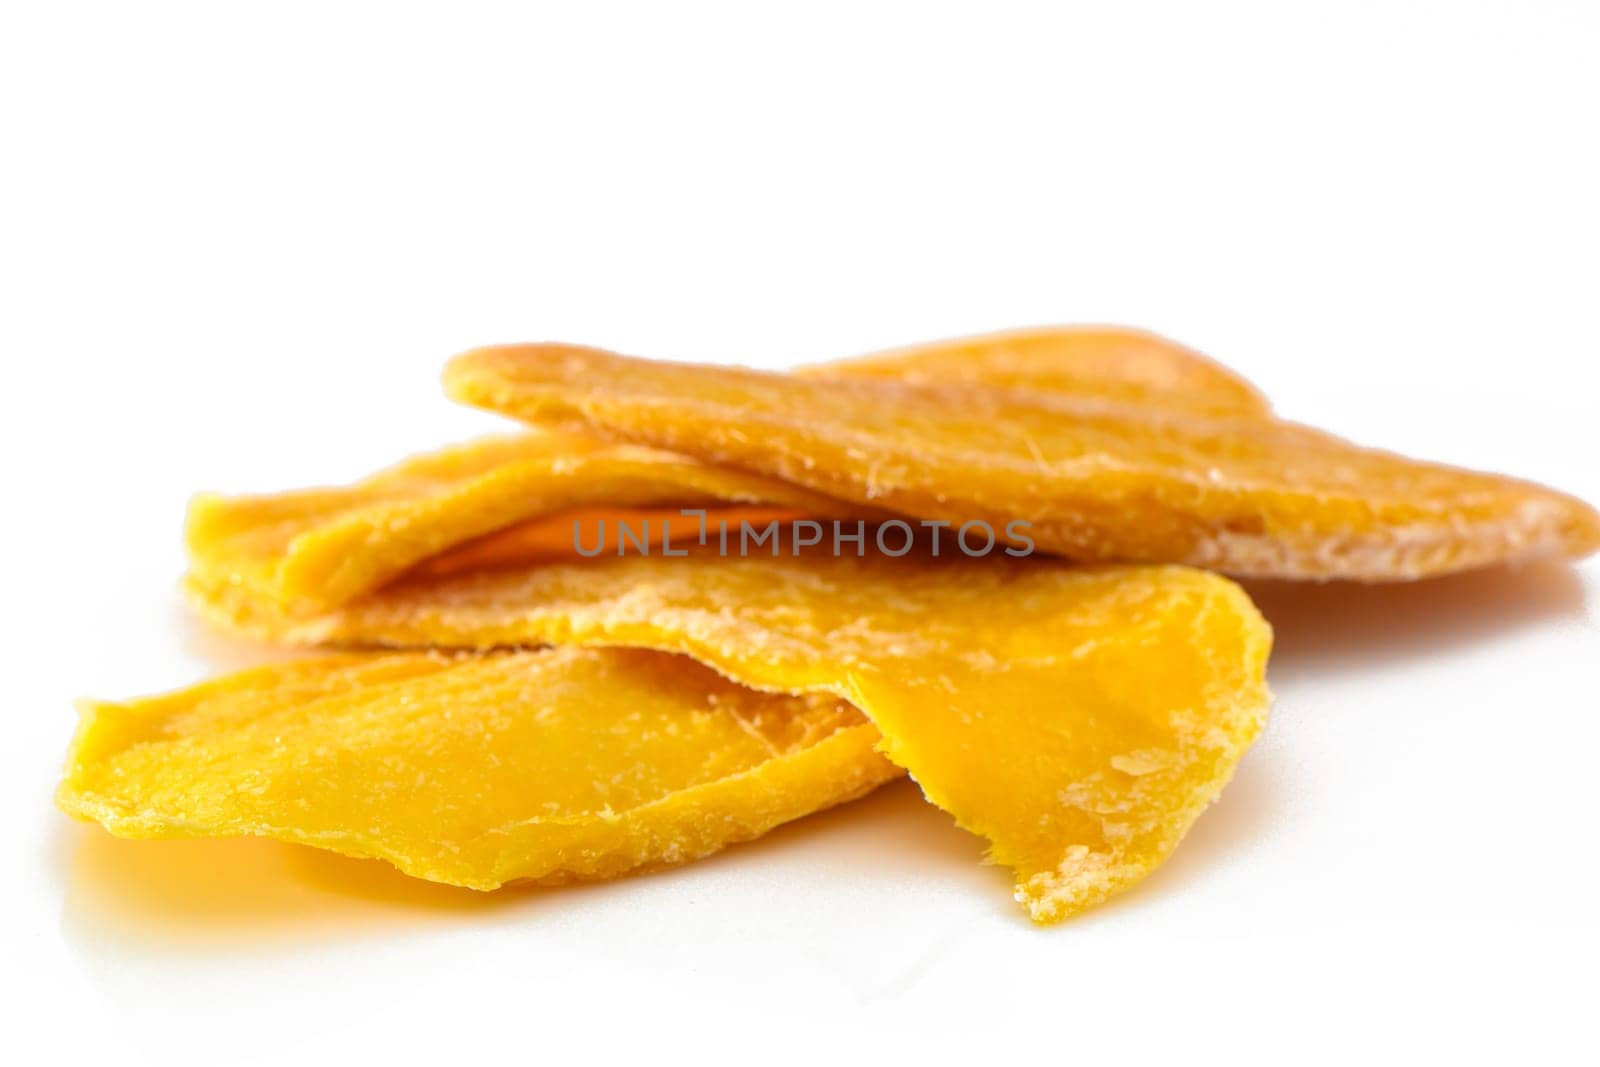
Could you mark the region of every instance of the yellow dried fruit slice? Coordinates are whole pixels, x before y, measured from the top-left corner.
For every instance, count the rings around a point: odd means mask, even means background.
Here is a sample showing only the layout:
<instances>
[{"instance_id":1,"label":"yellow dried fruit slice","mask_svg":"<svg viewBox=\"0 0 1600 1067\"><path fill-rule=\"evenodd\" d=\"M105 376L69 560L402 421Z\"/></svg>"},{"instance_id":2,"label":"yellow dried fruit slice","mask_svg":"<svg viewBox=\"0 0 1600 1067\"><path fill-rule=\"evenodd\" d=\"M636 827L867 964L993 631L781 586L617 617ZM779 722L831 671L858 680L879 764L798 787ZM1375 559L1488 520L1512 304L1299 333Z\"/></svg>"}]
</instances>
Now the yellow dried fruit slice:
<instances>
[{"instance_id":1,"label":"yellow dried fruit slice","mask_svg":"<svg viewBox=\"0 0 1600 1067\"><path fill-rule=\"evenodd\" d=\"M413 573L430 577L533 563L590 558L603 554L619 555L660 553L669 556L686 545L716 542L738 537L742 525L761 527L771 523L789 524L808 517L804 512L790 509L749 506L712 506L687 515L679 508L590 508L535 518L454 547L419 564Z\"/></svg>"},{"instance_id":2,"label":"yellow dried fruit slice","mask_svg":"<svg viewBox=\"0 0 1600 1067\"><path fill-rule=\"evenodd\" d=\"M879 734L855 709L831 696L762 694L726 681L693 661L652 651L567 649L488 655L397 654L324 658L243 672L166 696L122 704L87 704L57 801L64 810L127 838L259 835L387 861L417 877L484 890L519 880L547 882L604 877L687 862L811 812L858 796L901 772L873 750Z\"/></svg>"},{"instance_id":3,"label":"yellow dried fruit slice","mask_svg":"<svg viewBox=\"0 0 1600 1067\"><path fill-rule=\"evenodd\" d=\"M530 345L482 349L456 358L445 373L451 396L522 420L654 447L798 484L832 497L955 524L982 519L996 529L1023 519L1040 550L1080 559L1187 563L1245 576L1382 581L1410 579L1548 555L1582 556L1600 546L1600 515L1580 500L1528 482L1425 463L1357 446L1307 427L1261 417L1229 417L1057 393L1032 395L971 384L935 388L890 381L805 379L732 367L647 361L574 346Z\"/></svg>"},{"instance_id":4,"label":"yellow dried fruit slice","mask_svg":"<svg viewBox=\"0 0 1600 1067\"><path fill-rule=\"evenodd\" d=\"M313 614L382 584L442 552L534 516L556 515L590 507L711 506L728 502L772 503L802 513L858 513L862 510L773 479L713 468L695 461L648 449L606 444L576 435L536 434L482 439L413 458L353 486L252 497L202 496L192 502L185 532L191 563L188 586L203 599L245 601L253 611L274 607L289 616Z\"/></svg>"},{"instance_id":5,"label":"yellow dried fruit slice","mask_svg":"<svg viewBox=\"0 0 1600 1067\"><path fill-rule=\"evenodd\" d=\"M1066 326L1012 330L926 344L800 368L795 373L807 377L876 379L931 386L984 385L1077 395L1091 395L1126 403L1240 415L1267 415L1270 405L1254 385L1194 350L1145 331L1113 326Z\"/></svg>"},{"instance_id":6,"label":"yellow dried fruit slice","mask_svg":"<svg viewBox=\"0 0 1600 1067\"><path fill-rule=\"evenodd\" d=\"M1263 723L1269 698L1263 679L1271 632L1240 588L1223 578L1179 567L1081 567L1048 560L933 558L926 546L903 558L814 555L738 558L695 553L684 560L628 557L402 582L317 620L274 631L283 640L482 649L539 643L642 647L687 654L746 686L776 692L829 694L857 706L883 732L888 758L910 771L930 800L991 842L993 859L1015 870L1018 898L1040 922L1064 918L1131 884L1158 865L1224 784Z\"/></svg>"},{"instance_id":7,"label":"yellow dried fruit slice","mask_svg":"<svg viewBox=\"0 0 1600 1067\"><path fill-rule=\"evenodd\" d=\"M760 504L816 515L870 517L880 513L808 492L787 481L706 467L685 457L556 433L478 440L407 460L352 486L257 496L201 495L191 506L186 535L192 566L188 587L211 606L233 601L240 613L313 615L382 585L420 563L469 542L505 532L494 544L474 546L484 557L533 559L578 517L594 510ZM1197 354L1135 330L1054 328L925 345L913 350L807 368L816 376L896 376L957 375L1047 391L1065 390L1183 406L1249 410L1265 407L1251 386Z\"/></svg>"}]
</instances>

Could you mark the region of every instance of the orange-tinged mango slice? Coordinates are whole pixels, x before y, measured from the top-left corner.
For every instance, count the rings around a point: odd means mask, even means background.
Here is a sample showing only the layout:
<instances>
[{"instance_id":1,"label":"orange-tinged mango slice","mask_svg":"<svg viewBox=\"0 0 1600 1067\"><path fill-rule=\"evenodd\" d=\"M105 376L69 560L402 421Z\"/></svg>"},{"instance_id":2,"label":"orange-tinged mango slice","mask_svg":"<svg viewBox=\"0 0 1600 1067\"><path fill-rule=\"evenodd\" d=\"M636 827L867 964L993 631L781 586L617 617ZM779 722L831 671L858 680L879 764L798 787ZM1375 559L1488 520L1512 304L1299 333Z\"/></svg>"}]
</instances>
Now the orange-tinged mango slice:
<instances>
[{"instance_id":1,"label":"orange-tinged mango slice","mask_svg":"<svg viewBox=\"0 0 1600 1067\"><path fill-rule=\"evenodd\" d=\"M1177 567L1080 567L1049 560L935 558L921 550L904 558L815 555L739 558L700 553L674 560L633 556L402 582L323 617L273 631L287 641L486 649L539 643L640 647L687 654L743 685L776 692L832 695L859 708L883 733L885 755L912 774L930 800L991 842L993 859L1015 870L1018 897L1040 922L1064 918L1133 883L1158 865L1221 788L1264 722L1268 698L1263 676L1271 632L1242 591L1223 577Z\"/></svg>"},{"instance_id":2,"label":"orange-tinged mango slice","mask_svg":"<svg viewBox=\"0 0 1600 1067\"><path fill-rule=\"evenodd\" d=\"M695 515L678 508L591 508L538 517L457 546L420 564L414 573L432 577L532 563L589 558L602 554L625 555L634 552L647 555L654 551L669 555L690 544L720 543L738 535L742 524L761 528L770 523L790 524L807 517L804 511L781 508L724 505L698 509Z\"/></svg>"},{"instance_id":3,"label":"orange-tinged mango slice","mask_svg":"<svg viewBox=\"0 0 1600 1067\"><path fill-rule=\"evenodd\" d=\"M703 507L746 502L780 506L798 513L857 513L861 510L789 484L714 467L662 452L562 434L529 434L478 440L410 459L353 486L252 497L200 496L191 505L185 533L192 565L187 584L197 595L248 600L253 610L277 609L290 616L314 614L389 581L423 561L536 516L562 515L586 508Z\"/></svg>"},{"instance_id":4,"label":"orange-tinged mango slice","mask_svg":"<svg viewBox=\"0 0 1600 1067\"><path fill-rule=\"evenodd\" d=\"M129 838L259 835L387 861L410 875L483 890L520 880L547 882L604 877L687 862L816 810L853 798L901 773L873 749L880 736L855 709L831 696L758 693L727 681L690 660L649 651L566 649L459 657L425 653L323 658L241 672L170 695L122 704L87 704L57 801L63 809Z\"/></svg>"},{"instance_id":5,"label":"orange-tinged mango slice","mask_svg":"<svg viewBox=\"0 0 1600 1067\"><path fill-rule=\"evenodd\" d=\"M540 424L640 444L783 480L841 499L953 524L982 519L998 530L1013 520L1027 520L1039 549L1073 558L1186 563L1246 576L1402 580L1547 555L1581 556L1600 546L1600 515L1579 500L1531 483L1431 464L1359 447L1307 427L1256 416L1227 416L1061 393L1029 394L968 383L937 387L876 380L820 380L728 367L648 361L575 346L525 345L482 349L456 358L446 371L447 389L458 399Z\"/></svg>"},{"instance_id":6,"label":"orange-tinged mango slice","mask_svg":"<svg viewBox=\"0 0 1600 1067\"><path fill-rule=\"evenodd\" d=\"M188 584L197 595L215 604L225 598L240 603L240 611L308 616L338 605L468 542L482 542L440 566L493 565L560 555L573 519L643 509L761 505L804 514L869 518L880 513L802 489L789 481L712 468L689 458L635 447L603 444L589 437L546 433L483 439L409 459L352 486L257 496L201 495L191 506L186 535L192 566ZM1204 409L1265 410L1251 386L1199 355L1148 334L1111 328L1050 328L944 342L874 357L805 368L813 376L925 377L931 374L995 382L1042 392L1061 391Z\"/></svg>"}]
</instances>

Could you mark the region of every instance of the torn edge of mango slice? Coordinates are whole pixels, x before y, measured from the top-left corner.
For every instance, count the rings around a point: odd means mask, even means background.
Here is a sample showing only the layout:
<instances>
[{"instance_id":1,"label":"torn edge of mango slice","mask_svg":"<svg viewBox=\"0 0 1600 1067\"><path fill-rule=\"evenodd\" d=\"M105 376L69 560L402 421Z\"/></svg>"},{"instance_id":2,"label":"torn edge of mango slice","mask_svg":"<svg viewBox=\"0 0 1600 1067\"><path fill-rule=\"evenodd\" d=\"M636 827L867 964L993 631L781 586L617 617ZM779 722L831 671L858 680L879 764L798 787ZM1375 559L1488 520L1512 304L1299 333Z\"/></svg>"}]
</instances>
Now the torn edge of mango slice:
<instances>
[{"instance_id":1,"label":"torn edge of mango slice","mask_svg":"<svg viewBox=\"0 0 1600 1067\"><path fill-rule=\"evenodd\" d=\"M513 543L530 559L529 544L550 541L524 526L588 509L761 506L832 518L883 518L887 513L803 489L785 480L717 469L686 457L635 447L603 444L592 437L545 432L486 438L408 459L352 486L250 496L201 495L191 505L185 535L192 566L187 585L214 610L227 597L238 603L234 615L263 614L271 605L289 617L314 615L395 579L413 568L478 540L474 550L504 559ZM1265 411L1265 403L1248 383L1191 350L1138 331L1107 327L1058 327L990 334L800 369L814 377L923 379L935 375L1073 395L1132 398L1151 404L1214 410Z\"/></svg>"},{"instance_id":2,"label":"torn edge of mango slice","mask_svg":"<svg viewBox=\"0 0 1600 1067\"><path fill-rule=\"evenodd\" d=\"M403 582L318 619L278 628L274 636L291 642L488 649L535 644L639 647L686 654L749 688L775 692L831 694L858 707L882 733L884 754L909 771L931 801L990 842L992 859L1014 870L1018 898L1038 922L1064 919L1134 883L1159 865L1224 784L1265 721L1269 698L1264 676L1271 631L1242 590L1222 577L1178 567L1076 567L1048 560L846 557L737 558L697 553L670 563L631 557Z\"/></svg>"},{"instance_id":3,"label":"torn edge of mango slice","mask_svg":"<svg viewBox=\"0 0 1600 1067\"><path fill-rule=\"evenodd\" d=\"M813 812L854 798L903 773L874 750L880 735L853 707L829 695L781 696L740 687L687 658L639 650L566 648L467 656L421 653L334 656L244 671L169 695L122 704L86 703L57 800L65 811L124 837L260 836L386 861L412 876L486 891L517 880L544 883L609 877L689 862Z\"/></svg>"},{"instance_id":4,"label":"torn edge of mango slice","mask_svg":"<svg viewBox=\"0 0 1600 1067\"><path fill-rule=\"evenodd\" d=\"M1242 576L1301 579L1406 580L1550 555L1581 556L1600 548L1600 514L1581 500L1532 483L1418 461L1358 446L1310 428L1270 418L1230 416L1065 394L1026 394L974 384L934 387L895 381L803 378L742 368L636 359L584 347L553 344L491 347L460 355L446 368L446 389L456 399L530 422L671 451L722 466L790 481L835 498L956 525L981 519L997 529L1022 519L1040 550L1076 559L1184 563Z\"/></svg>"}]
</instances>

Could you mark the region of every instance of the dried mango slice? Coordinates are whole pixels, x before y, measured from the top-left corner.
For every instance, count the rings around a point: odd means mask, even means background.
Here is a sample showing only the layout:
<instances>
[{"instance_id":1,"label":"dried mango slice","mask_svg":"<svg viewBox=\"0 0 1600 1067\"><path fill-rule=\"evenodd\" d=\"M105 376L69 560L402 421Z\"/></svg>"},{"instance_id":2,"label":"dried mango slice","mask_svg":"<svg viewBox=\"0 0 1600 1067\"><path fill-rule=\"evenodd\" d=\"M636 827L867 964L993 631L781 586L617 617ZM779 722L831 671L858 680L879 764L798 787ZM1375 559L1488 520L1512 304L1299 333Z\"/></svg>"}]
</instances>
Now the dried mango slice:
<instances>
[{"instance_id":1,"label":"dried mango slice","mask_svg":"<svg viewBox=\"0 0 1600 1067\"><path fill-rule=\"evenodd\" d=\"M932 343L799 368L796 373L805 377L878 379L930 386L981 385L1100 397L1125 403L1184 408L1221 414L1266 415L1270 405L1257 389L1238 375L1194 350L1142 330L1107 326L1067 326L1012 330Z\"/></svg>"},{"instance_id":2,"label":"dried mango slice","mask_svg":"<svg viewBox=\"0 0 1600 1067\"><path fill-rule=\"evenodd\" d=\"M547 882L604 877L687 862L816 810L854 798L901 772L873 750L879 734L855 709L832 697L762 694L730 683L690 660L649 651L567 649L465 657L425 654L332 657L246 671L173 694L124 704L87 704L57 801L64 810L127 838L260 835L386 861L418 877L482 890L519 880Z\"/></svg>"},{"instance_id":3,"label":"dried mango slice","mask_svg":"<svg viewBox=\"0 0 1600 1067\"><path fill-rule=\"evenodd\" d=\"M588 558L605 553L622 555L634 552L647 555L654 550L668 555L688 544L719 542L737 534L743 524L760 527L774 522L785 524L809 517L802 511L779 508L721 506L699 509L699 514L685 514L682 509L595 508L538 517L455 547L418 565L414 573L431 577L533 563Z\"/></svg>"},{"instance_id":4,"label":"dried mango slice","mask_svg":"<svg viewBox=\"0 0 1600 1067\"><path fill-rule=\"evenodd\" d=\"M687 654L746 686L775 692L831 694L860 708L884 734L884 753L918 780L929 799L991 842L991 857L1015 870L1018 897L1039 922L1064 918L1137 881L1161 862L1223 785L1264 722L1268 696L1263 679L1271 632L1240 588L1225 579L1185 568L1078 567L1043 559L935 559L924 549L902 558L815 555L739 558L697 552L686 559L615 558L402 582L324 617L276 631L286 641L483 648L541 643L642 647Z\"/></svg>"},{"instance_id":5,"label":"dried mango slice","mask_svg":"<svg viewBox=\"0 0 1600 1067\"><path fill-rule=\"evenodd\" d=\"M1189 563L1244 576L1382 581L1405 580L1546 555L1582 556L1600 546L1600 513L1575 498L1527 482L1430 464L1356 446L1310 428L1259 417L1226 417L1053 393L1032 396L974 385L931 387L886 381L805 379L738 368L641 360L574 346L530 345L482 349L456 358L446 371L447 389L458 399L523 419L695 456L707 462L780 478L841 499L952 524L982 519L998 530L1012 520L1027 520L1039 549L1079 559Z\"/></svg>"},{"instance_id":6,"label":"dried mango slice","mask_svg":"<svg viewBox=\"0 0 1600 1067\"><path fill-rule=\"evenodd\" d=\"M557 433L478 440L407 460L355 485L263 496L201 495L191 506L185 537L193 565L187 582L192 593L213 611L310 615L345 602L456 546L504 532L502 540L475 547L487 556L536 558L538 544L570 543L570 515L588 510L757 504L828 516L869 517L879 513L820 496L785 481L711 468L684 457ZM937 372L1047 391L1061 390L1185 406L1251 410L1264 404L1248 384L1187 349L1132 331L1055 328L933 344L901 352L807 368L813 376L903 376L915 380Z\"/></svg>"},{"instance_id":7,"label":"dried mango slice","mask_svg":"<svg viewBox=\"0 0 1600 1067\"><path fill-rule=\"evenodd\" d=\"M200 496L191 505L185 533L192 564L188 584L198 597L212 602L243 601L258 612L270 605L288 615L313 614L387 582L431 556L534 516L557 514L587 507L705 506L728 502L772 503L805 514L861 511L792 485L742 473L720 470L680 456L560 434L528 434L484 439L413 458L353 486L253 497Z\"/></svg>"}]
</instances>

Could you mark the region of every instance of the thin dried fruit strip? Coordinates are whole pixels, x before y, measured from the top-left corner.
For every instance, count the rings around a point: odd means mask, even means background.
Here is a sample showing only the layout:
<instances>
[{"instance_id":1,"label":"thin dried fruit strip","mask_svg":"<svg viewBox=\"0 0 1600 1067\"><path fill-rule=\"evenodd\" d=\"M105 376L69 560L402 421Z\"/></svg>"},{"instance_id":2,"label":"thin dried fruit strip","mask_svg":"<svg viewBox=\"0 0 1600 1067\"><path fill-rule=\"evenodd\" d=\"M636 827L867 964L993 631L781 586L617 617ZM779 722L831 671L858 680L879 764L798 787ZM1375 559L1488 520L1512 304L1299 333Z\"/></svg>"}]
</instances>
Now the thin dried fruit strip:
<instances>
[{"instance_id":1,"label":"thin dried fruit strip","mask_svg":"<svg viewBox=\"0 0 1600 1067\"><path fill-rule=\"evenodd\" d=\"M1304 426L1258 417L1225 417L1051 393L1035 397L974 385L936 387L872 380L815 380L729 367L647 361L574 346L532 345L482 349L454 359L445 375L451 396L528 421L642 444L793 482L831 496L954 525L981 519L997 530L1013 520L1027 520L1039 549L1079 559L1190 563L1248 577L1404 580L1547 555L1582 556L1600 546L1600 514L1574 498L1528 482L1430 464L1360 447Z\"/></svg>"},{"instance_id":2,"label":"thin dried fruit strip","mask_svg":"<svg viewBox=\"0 0 1600 1067\"><path fill-rule=\"evenodd\" d=\"M325 658L244 672L166 696L124 704L87 704L57 801L64 810L132 838L258 835L388 861L410 875L483 890L521 879L548 882L611 876L690 861L814 811L852 798L901 773L873 749L880 735L855 709L830 696L783 696L746 690L687 659L648 651L568 649L489 655L398 654Z\"/></svg>"},{"instance_id":3,"label":"thin dried fruit strip","mask_svg":"<svg viewBox=\"0 0 1600 1067\"><path fill-rule=\"evenodd\" d=\"M579 510L760 504L826 516L872 516L875 512L808 492L785 481L711 468L681 456L553 433L479 440L413 458L354 485L263 496L199 496L191 506L186 538L192 563L188 586L214 612L310 615L343 603L457 546L522 524ZM965 366L964 374L1029 388L1122 397L1136 395L1149 403L1249 409L1260 400L1249 385L1189 350L1133 331L1056 328L925 345L916 350L807 368L817 376L902 375L913 379ZM497 543L491 553L540 541L542 534L524 529Z\"/></svg>"},{"instance_id":4,"label":"thin dried fruit strip","mask_svg":"<svg viewBox=\"0 0 1600 1067\"><path fill-rule=\"evenodd\" d=\"M535 518L454 547L421 563L413 572L428 578L480 570L536 563L589 558L605 553L614 555L659 553L670 556L690 544L718 543L737 535L742 523L760 527L773 522L786 524L808 517L805 512L792 509L724 505L697 509L699 514L686 514L680 508L590 508Z\"/></svg>"},{"instance_id":5,"label":"thin dried fruit strip","mask_svg":"<svg viewBox=\"0 0 1600 1067\"><path fill-rule=\"evenodd\" d=\"M1260 392L1247 381L1202 354L1143 330L1108 326L1065 326L1014 330L926 344L800 368L795 372L805 377L878 379L933 386L982 385L1101 397L1126 403L1240 415L1267 415L1270 406Z\"/></svg>"},{"instance_id":6,"label":"thin dried fruit strip","mask_svg":"<svg viewBox=\"0 0 1600 1067\"><path fill-rule=\"evenodd\" d=\"M727 502L771 503L805 513L854 513L862 511L792 485L733 471L720 470L680 456L560 434L530 434L475 441L408 460L353 486L255 497L200 496L192 503L185 533L192 566L187 584L198 597L215 602L247 602L252 611L276 609L289 616L315 614L387 582L421 562L471 540L534 517L589 507L709 506Z\"/></svg>"},{"instance_id":7,"label":"thin dried fruit strip","mask_svg":"<svg viewBox=\"0 0 1600 1067\"><path fill-rule=\"evenodd\" d=\"M641 647L688 654L744 685L777 692L830 694L859 707L883 733L888 757L910 771L930 800L991 842L993 858L1015 870L1018 897L1040 922L1064 918L1137 881L1161 862L1223 785L1264 722L1269 697L1263 680L1271 632L1240 588L1216 575L1175 567L1078 567L1047 560L933 558L922 549L903 558L814 555L738 558L698 552L685 559L614 558L403 583L277 635L290 641L486 648L544 643Z\"/></svg>"}]
</instances>

